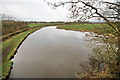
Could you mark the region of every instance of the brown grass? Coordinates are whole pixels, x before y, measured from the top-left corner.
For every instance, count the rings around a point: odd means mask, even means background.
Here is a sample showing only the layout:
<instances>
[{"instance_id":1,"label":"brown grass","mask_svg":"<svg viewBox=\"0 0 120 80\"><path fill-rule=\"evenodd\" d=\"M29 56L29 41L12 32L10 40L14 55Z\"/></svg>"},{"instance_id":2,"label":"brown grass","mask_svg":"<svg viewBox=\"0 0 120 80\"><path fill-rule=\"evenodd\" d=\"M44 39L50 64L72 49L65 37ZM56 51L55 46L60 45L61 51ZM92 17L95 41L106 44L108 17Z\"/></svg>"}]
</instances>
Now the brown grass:
<instances>
[{"instance_id":1,"label":"brown grass","mask_svg":"<svg viewBox=\"0 0 120 80\"><path fill-rule=\"evenodd\" d=\"M21 30L28 27L26 22L22 22L12 21L8 20L10 21L4 20L6 21L2 21L2 35L6 35L6 34L14 32L18 30Z\"/></svg>"}]
</instances>

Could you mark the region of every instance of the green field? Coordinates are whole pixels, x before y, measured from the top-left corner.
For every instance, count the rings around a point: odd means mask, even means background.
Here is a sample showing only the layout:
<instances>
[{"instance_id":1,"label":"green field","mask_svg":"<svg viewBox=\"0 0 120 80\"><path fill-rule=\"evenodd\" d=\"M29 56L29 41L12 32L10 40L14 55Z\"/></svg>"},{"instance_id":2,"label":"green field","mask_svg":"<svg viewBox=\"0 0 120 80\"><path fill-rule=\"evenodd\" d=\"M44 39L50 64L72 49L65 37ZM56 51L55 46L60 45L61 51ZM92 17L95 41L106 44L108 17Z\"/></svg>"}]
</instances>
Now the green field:
<instances>
[{"instance_id":1,"label":"green field","mask_svg":"<svg viewBox=\"0 0 120 80\"><path fill-rule=\"evenodd\" d=\"M31 27L40 26L38 27L43 26L51 26L65 24L63 23L59 23L55 22L57 23L40 23L34 24L30 24L27 26Z\"/></svg>"},{"instance_id":2,"label":"green field","mask_svg":"<svg viewBox=\"0 0 120 80\"><path fill-rule=\"evenodd\" d=\"M86 23L82 23L84 24L80 23L78 24L74 24L68 25L58 26L59 29L64 29L71 30L84 31L84 30L87 31L98 32L99 31L101 33L107 33L105 32L109 33L113 31L113 30L108 24L104 24L100 23L102 24L99 23L95 24L94 22L93 24L91 23L92 24Z\"/></svg>"}]
</instances>

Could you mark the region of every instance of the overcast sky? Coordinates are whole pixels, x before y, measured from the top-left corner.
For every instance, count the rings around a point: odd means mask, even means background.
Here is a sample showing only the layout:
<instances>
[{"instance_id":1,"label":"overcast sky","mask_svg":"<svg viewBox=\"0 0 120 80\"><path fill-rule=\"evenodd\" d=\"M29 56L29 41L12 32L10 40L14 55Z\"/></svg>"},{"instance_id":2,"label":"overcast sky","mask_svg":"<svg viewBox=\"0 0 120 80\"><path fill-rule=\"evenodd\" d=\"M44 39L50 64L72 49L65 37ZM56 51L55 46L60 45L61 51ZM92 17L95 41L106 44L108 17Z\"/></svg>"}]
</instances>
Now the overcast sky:
<instances>
[{"instance_id":1,"label":"overcast sky","mask_svg":"<svg viewBox=\"0 0 120 80\"><path fill-rule=\"evenodd\" d=\"M62 7L62 6L54 10L49 6L48 6L46 2L43 1L45 0L0 0L0 14L4 14L12 16L18 18L16 19L31 21L31 20L40 21L67 21L70 19L67 17L69 13L67 9L65 8L67 7ZM45 1L55 2L60 0L47 0ZM62 1L66 1L68 0L64 0ZM114 0L110 0L108 1L112 1Z\"/></svg>"}]
</instances>

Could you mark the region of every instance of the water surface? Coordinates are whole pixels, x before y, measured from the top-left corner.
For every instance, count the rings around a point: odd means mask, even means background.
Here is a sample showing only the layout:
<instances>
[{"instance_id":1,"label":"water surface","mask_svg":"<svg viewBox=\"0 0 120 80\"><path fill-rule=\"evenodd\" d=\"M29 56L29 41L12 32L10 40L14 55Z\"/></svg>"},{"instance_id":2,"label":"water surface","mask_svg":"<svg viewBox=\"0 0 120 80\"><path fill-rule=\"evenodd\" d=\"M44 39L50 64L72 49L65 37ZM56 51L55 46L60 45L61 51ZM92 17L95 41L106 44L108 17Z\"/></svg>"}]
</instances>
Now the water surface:
<instances>
[{"instance_id":1,"label":"water surface","mask_svg":"<svg viewBox=\"0 0 120 80\"><path fill-rule=\"evenodd\" d=\"M35 32L28 36L26 40L23 43L18 50L18 51L13 60L14 64L13 63L13 68L10 77L13 78L71 78L75 77L75 73L79 71L80 68L79 63L85 63L87 60L88 54L92 53L91 52L91 50L88 46L88 43L86 35L86 32L71 31L67 30L56 29L56 26L49 26L51 27L46 27L39 30Z\"/></svg>"}]
</instances>

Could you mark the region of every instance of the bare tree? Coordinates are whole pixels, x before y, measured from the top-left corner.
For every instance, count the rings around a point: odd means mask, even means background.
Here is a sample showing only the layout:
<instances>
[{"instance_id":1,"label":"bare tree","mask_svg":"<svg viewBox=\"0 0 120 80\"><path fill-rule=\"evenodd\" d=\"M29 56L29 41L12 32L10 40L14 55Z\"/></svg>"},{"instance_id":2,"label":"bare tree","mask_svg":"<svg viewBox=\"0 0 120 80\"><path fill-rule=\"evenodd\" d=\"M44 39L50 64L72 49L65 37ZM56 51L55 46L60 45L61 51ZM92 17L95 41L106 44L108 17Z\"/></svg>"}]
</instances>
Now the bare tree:
<instances>
[{"instance_id":1,"label":"bare tree","mask_svg":"<svg viewBox=\"0 0 120 80\"><path fill-rule=\"evenodd\" d=\"M101 57L100 60L105 60L107 61L103 61L111 68L110 73L114 75L115 76L119 77L120 75L120 69L119 71L120 67L120 0L116 0L115 2L110 2L102 0L69 0L71 1L63 2L63 1L56 3L54 3L46 2L54 8L56 8L60 6L64 6L67 5L69 6L69 10L71 13L70 18L75 19L82 21L83 21L93 18L98 18L100 20L107 22L113 30L112 34L114 35L114 40L116 37L116 43L115 41L113 46L113 44L108 44L111 42L106 43L106 50L108 50L103 52L107 53L106 58L103 54L102 56L101 54L103 50L102 51L98 51L98 49L96 53L95 54L97 55L93 56L100 55L96 58ZM99 64L98 59L93 58L93 57L90 57L91 60L97 62L96 65ZM108 40L112 38L109 38L105 36L101 39L104 41L110 41ZM94 51L96 51L95 49ZM107 59L109 60L106 60Z\"/></svg>"},{"instance_id":2,"label":"bare tree","mask_svg":"<svg viewBox=\"0 0 120 80\"><path fill-rule=\"evenodd\" d=\"M69 10L71 13L71 14L70 18L77 19L83 21L87 20L91 18L97 17L97 18L105 20L119 35L120 33L120 32L117 27L113 24L111 23L115 21L120 21L120 1L114 2L110 2L99 0L69 0L71 1L63 2L62 1L57 3L52 3L48 2L48 4L55 8L59 6L63 6L68 5L70 6Z\"/></svg>"}]
</instances>

